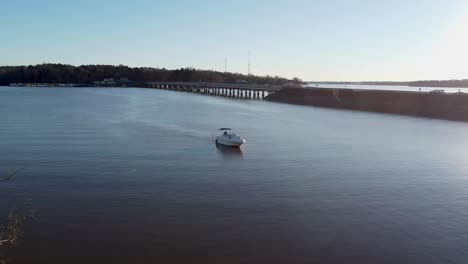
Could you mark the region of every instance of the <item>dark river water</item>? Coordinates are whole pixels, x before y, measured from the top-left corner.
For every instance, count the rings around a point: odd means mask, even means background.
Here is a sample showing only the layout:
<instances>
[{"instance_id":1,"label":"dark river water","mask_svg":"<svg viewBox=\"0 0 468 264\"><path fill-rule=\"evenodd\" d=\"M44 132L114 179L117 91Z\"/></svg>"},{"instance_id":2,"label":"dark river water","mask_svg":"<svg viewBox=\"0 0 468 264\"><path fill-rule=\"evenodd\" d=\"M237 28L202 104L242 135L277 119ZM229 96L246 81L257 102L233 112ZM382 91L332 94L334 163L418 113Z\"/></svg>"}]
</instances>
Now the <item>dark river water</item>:
<instances>
[{"instance_id":1,"label":"dark river water","mask_svg":"<svg viewBox=\"0 0 468 264\"><path fill-rule=\"evenodd\" d=\"M0 185L0 213L4 215L15 205L30 204L38 211L37 219L26 226L20 245L7 253L14 263L316 263L468 263L468 123L328 109L255 101L244 101L179 92L130 88L19 88L1 87L0 92L0 173L6 173L13 168L25 168L16 179ZM246 144L239 151L216 147L214 139L218 127L231 127L246 138Z\"/></svg>"}]
</instances>

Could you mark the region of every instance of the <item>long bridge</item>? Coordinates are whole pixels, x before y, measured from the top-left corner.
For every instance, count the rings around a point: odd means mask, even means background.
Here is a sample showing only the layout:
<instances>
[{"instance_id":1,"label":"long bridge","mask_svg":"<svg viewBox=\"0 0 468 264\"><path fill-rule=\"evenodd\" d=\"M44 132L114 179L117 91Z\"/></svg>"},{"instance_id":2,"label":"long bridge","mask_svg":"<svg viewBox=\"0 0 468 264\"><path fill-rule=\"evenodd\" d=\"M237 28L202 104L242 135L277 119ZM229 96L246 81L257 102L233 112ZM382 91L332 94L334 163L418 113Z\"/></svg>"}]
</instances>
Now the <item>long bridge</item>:
<instances>
[{"instance_id":1,"label":"long bridge","mask_svg":"<svg viewBox=\"0 0 468 264\"><path fill-rule=\"evenodd\" d=\"M285 87L281 85L264 85L244 84L238 83L234 84L222 83L189 82L150 82L145 84L151 88L167 90L190 92L205 94L209 95L230 97L242 99L256 99L260 100L264 98L268 95L277 92Z\"/></svg>"}]
</instances>

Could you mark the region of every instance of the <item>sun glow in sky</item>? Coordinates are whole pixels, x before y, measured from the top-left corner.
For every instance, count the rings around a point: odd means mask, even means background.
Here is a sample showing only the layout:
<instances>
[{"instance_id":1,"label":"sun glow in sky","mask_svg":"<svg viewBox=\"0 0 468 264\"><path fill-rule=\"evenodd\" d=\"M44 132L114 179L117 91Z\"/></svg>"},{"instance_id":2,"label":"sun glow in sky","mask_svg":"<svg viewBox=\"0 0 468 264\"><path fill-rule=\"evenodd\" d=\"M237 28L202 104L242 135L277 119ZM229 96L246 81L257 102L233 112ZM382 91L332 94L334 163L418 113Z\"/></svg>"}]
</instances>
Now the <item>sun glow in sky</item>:
<instances>
[{"instance_id":1,"label":"sun glow in sky","mask_svg":"<svg viewBox=\"0 0 468 264\"><path fill-rule=\"evenodd\" d=\"M0 65L25 65L49 62L71 64L119 64L167 68L191 67L224 71L224 58L228 58L228 71L247 73L248 50L252 50L252 73L262 75L276 75L301 78L305 80L366 81L403 81L427 79L468 79L468 0L393 0L332 0L324 1L296 0L282 1L278 0L236 1L204 0L196 1L182 0L168 1L146 0L83 0L79 1L63 0L19 0L15 1L2 1L0 21L2 28L2 37L0 41Z\"/></svg>"},{"instance_id":2,"label":"sun glow in sky","mask_svg":"<svg viewBox=\"0 0 468 264\"><path fill-rule=\"evenodd\" d=\"M452 78L468 78L468 9L466 6L458 16L454 17L450 25L441 35L440 39L435 41L434 42L433 54L428 54L427 59L427 64L433 64L429 70L434 76L439 71L441 75L450 76L452 72L453 74Z\"/></svg>"}]
</instances>

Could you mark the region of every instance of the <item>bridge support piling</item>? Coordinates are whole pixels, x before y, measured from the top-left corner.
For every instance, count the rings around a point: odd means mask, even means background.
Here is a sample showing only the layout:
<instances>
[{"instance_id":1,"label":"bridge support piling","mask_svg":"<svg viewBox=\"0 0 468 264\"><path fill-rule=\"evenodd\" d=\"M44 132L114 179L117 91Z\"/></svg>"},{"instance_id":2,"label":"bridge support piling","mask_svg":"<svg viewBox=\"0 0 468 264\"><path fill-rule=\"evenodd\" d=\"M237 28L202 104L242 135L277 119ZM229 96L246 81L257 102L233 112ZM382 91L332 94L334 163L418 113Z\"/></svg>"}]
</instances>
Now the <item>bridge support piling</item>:
<instances>
[{"instance_id":1,"label":"bridge support piling","mask_svg":"<svg viewBox=\"0 0 468 264\"><path fill-rule=\"evenodd\" d=\"M147 82L145 87L156 89L180 91L197 93L215 96L219 96L243 99L262 100L284 87L277 85L265 86L261 85L249 84L211 83L191 82Z\"/></svg>"}]
</instances>

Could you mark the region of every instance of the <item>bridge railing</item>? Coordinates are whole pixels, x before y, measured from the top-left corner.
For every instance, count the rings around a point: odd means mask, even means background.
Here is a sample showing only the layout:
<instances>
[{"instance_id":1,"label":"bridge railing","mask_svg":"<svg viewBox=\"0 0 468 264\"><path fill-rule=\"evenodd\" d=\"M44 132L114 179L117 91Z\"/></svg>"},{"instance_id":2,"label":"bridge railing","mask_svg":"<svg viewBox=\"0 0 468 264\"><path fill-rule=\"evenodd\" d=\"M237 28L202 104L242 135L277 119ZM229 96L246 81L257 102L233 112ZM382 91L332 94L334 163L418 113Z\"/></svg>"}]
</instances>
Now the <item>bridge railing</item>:
<instances>
[{"instance_id":1,"label":"bridge railing","mask_svg":"<svg viewBox=\"0 0 468 264\"><path fill-rule=\"evenodd\" d=\"M217 83L195 82L148 82L147 84L151 86L159 85L184 86L200 87L213 88L219 88L236 89L251 90L274 91L282 90L283 86L281 85L259 85L255 84L223 83Z\"/></svg>"}]
</instances>

